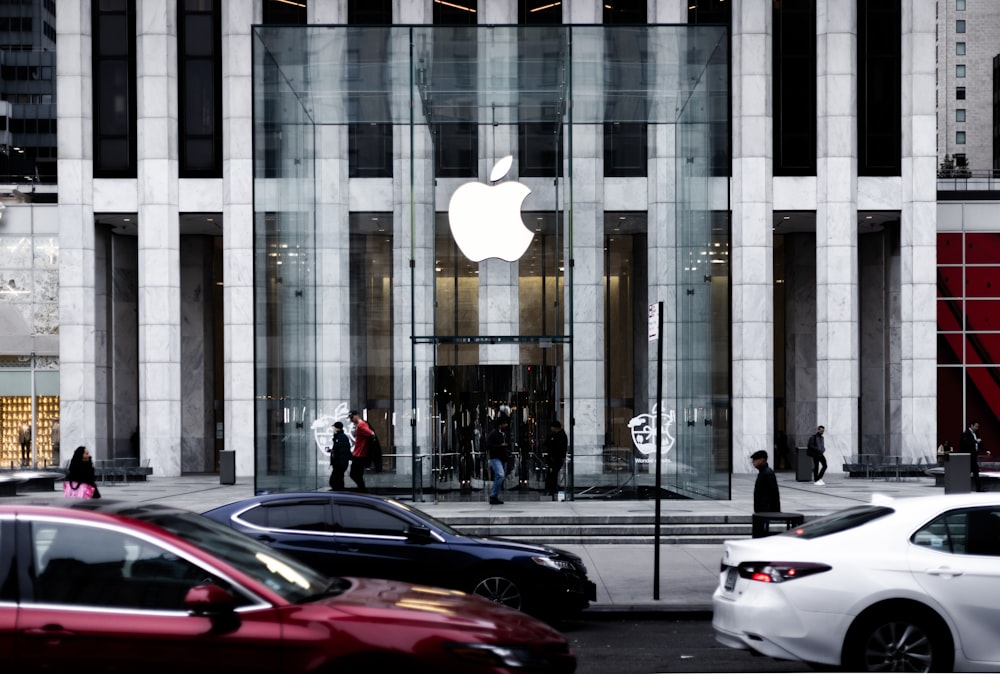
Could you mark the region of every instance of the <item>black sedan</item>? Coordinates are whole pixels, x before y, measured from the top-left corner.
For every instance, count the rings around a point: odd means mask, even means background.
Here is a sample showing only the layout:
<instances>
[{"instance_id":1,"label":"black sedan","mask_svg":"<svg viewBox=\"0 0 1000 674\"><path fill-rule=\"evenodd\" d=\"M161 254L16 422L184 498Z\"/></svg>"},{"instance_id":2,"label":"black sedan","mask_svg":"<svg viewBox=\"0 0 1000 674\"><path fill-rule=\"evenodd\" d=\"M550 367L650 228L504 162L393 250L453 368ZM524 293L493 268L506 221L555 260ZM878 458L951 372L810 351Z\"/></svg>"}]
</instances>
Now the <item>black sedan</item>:
<instances>
[{"instance_id":1,"label":"black sedan","mask_svg":"<svg viewBox=\"0 0 1000 674\"><path fill-rule=\"evenodd\" d=\"M553 618L563 617L586 608L595 597L597 587L588 579L586 569L580 557L560 549L502 539L467 536L415 508L395 500L369 494L342 492L310 492L261 495L224 505L202 514L297 558L328 575L387 578L466 591L531 614Z\"/></svg>"}]
</instances>

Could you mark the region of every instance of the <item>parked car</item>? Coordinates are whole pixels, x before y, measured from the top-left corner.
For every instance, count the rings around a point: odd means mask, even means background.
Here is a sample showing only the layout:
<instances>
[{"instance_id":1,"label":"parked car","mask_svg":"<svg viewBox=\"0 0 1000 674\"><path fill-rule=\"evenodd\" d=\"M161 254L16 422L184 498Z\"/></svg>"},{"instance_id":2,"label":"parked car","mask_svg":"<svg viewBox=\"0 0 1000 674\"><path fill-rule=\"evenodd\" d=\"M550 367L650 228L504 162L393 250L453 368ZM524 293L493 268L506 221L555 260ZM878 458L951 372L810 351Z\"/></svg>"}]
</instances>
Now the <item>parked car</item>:
<instances>
[{"instance_id":1,"label":"parked car","mask_svg":"<svg viewBox=\"0 0 1000 674\"><path fill-rule=\"evenodd\" d=\"M101 501L82 501L68 507L37 505L0 505L0 650L6 672L54 671L213 674L222 671L248 673L421 672L573 672L577 663L565 638L543 622L472 595L397 581L330 577L195 513L159 505Z\"/></svg>"},{"instance_id":2,"label":"parked car","mask_svg":"<svg viewBox=\"0 0 1000 674\"><path fill-rule=\"evenodd\" d=\"M774 537L725 542L719 585L713 596L713 623L718 641L734 648L749 649L774 658L805 661L819 668L838 667L853 671L1000 671L1000 642L997 638L1000 610L1000 494L976 493L893 499L876 496L870 505L856 506L810 522Z\"/></svg>"},{"instance_id":3,"label":"parked car","mask_svg":"<svg viewBox=\"0 0 1000 674\"><path fill-rule=\"evenodd\" d=\"M238 501L207 511L204 515L296 557L325 574L381 577L456 589L475 594L516 609L546 617L563 617L586 608L596 595L596 586L588 579L586 567L578 556L556 548L502 539L467 536L418 509L392 499L369 494L346 492L310 492L262 495Z\"/></svg>"}]
</instances>

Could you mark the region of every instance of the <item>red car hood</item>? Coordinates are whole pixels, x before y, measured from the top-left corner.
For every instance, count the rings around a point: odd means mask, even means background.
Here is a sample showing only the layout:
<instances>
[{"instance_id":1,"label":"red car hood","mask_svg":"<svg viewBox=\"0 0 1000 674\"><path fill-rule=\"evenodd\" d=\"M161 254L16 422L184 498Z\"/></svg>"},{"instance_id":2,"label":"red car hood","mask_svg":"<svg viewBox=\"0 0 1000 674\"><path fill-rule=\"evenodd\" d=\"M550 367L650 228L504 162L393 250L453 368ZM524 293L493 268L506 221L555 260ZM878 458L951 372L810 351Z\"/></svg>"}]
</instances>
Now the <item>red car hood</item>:
<instances>
[{"instance_id":1,"label":"red car hood","mask_svg":"<svg viewBox=\"0 0 1000 674\"><path fill-rule=\"evenodd\" d=\"M380 621L386 619L386 611L391 611L392 621L396 623L403 621L414 624L437 625L443 629L494 635L497 640L514 642L526 641L541 642L566 640L561 634L538 619L479 597L454 590L412 584L400 581L365 578L346 578L352 585L341 594L322 599L318 602L356 619Z\"/></svg>"}]
</instances>

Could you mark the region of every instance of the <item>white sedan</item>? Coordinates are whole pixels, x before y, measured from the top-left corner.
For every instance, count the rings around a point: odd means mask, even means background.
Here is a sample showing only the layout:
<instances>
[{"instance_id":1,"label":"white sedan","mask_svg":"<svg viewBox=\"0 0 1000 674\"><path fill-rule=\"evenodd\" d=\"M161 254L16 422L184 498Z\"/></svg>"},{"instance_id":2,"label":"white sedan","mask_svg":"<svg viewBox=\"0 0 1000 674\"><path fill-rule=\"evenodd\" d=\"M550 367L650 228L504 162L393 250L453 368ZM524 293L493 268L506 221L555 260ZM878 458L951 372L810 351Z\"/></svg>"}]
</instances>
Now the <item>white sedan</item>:
<instances>
[{"instance_id":1,"label":"white sedan","mask_svg":"<svg viewBox=\"0 0 1000 674\"><path fill-rule=\"evenodd\" d=\"M856 671L1000 671L1000 493L971 493L897 499L875 496L871 504L854 507L817 519L775 537L725 542L719 585L713 596L713 624L718 642L734 648L749 649L773 658L802 661L823 669L832 667Z\"/></svg>"}]
</instances>

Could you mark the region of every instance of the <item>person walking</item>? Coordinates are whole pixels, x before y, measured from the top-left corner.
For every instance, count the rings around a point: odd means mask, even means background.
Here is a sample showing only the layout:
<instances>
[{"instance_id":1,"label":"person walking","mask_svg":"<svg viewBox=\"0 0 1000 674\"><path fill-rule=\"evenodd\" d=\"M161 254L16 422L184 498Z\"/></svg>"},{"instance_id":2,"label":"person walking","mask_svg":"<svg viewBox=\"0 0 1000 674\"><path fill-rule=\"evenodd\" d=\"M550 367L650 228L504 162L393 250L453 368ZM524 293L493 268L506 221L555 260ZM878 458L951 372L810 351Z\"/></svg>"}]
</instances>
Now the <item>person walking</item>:
<instances>
[{"instance_id":1,"label":"person walking","mask_svg":"<svg viewBox=\"0 0 1000 674\"><path fill-rule=\"evenodd\" d=\"M96 483L96 475L92 459L86 446L78 446L73 455L70 462L65 480L75 486L81 484L87 484L94 488L91 498L96 499L102 498Z\"/></svg>"},{"instance_id":2,"label":"person walking","mask_svg":"<svg viewBox=\"0 0 1000 674\"><path fill-rule=\"evenodd\" d=\"M778 485L775 473L768 463L768 453L764 450L759 450L751 455L752 464L758 472L754 487L754 512L781 512L780 497Z\"/></svg>"},{"instance_id":3,"label":"person walking","mask_svg":"<svg viewBox=\"0 0 1000 674\"><path fill-rule=\"evenodd\" d=\"M558 490L559 473L563 466L566 458L568 447L568 437L558 420L552 420L549 425L550 430L543 444L546 454L546 468L545 495L551 495L554 499Z\"/></svg>"},{"instance_id":4,"label":"person walking","mask_svg":"<svg viewBox=\"0 0 1000 674\"><path fill-rule=\"evenodd\" d=\"M352 457L349 476L356 483L358 492L367 492L364 477L364 472L368 462L368 441L374 434L368 423L362 419L357 411L353 410L348 413L348 420L355 424L355 442L352 452Z\"/></svg>"},{"instance_id":5,"label":"person walking","mask_svg":"<svg viewBox=\"0 0 1000 674\"><path fill-rule=\"evenodd\" d=\"M810 437L807 446L807 455L812 458L813 466L814 485L819 486L826 486L822 479L827 469L827 461L825 457L825 448L824 437L825 427L820 425L814 435Z\"/></svg>"},{"instance_id":6,"label":"person walking","mask_svg":"<svg viewBox=\"0 0 1000 674\"><path fill-rule=\"evenodd\" d=\"M351 460L351 450L350 441L345 432L342 422L338 421L333 424L332 446L330 456L331 473L329 480L331 491L341 491L345 489L345 481L344 477Z\"/></svg>"},{"instance_id":7,"label":"person walking","mask_svg":"<svg viewBox=\"0 0 1000 674\"><path fill-rule=\"evenodd\" d=\"M505 503L499 496L501 486L506 476L505 466L508 458L509 444L509 417L502 412L498 418L497 423L487 436L486 443L490 466L493 472L493 482L489 494L489 502L492 506Z\"/></svg>"},{"instance_id":8,"label":"person walking","mask_svg":"<svg viewBox=\"0 0 1000 674\"><path fill-rule=\"evenodd\" d=\"M974 487L977 492L983 491L981 483L978 459L978 454L982 451L981 444L981 439L978 433L980 426L978 420L972 420L967 428L962 434L960 440L960 451L964 453L968 453L970 457L970 466Z\"/></svg>"}]
</instances>

